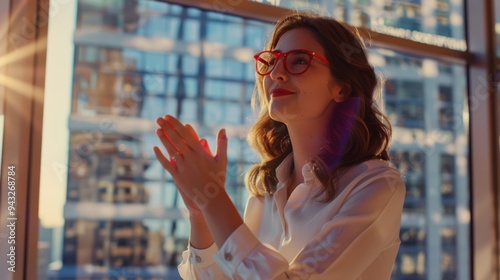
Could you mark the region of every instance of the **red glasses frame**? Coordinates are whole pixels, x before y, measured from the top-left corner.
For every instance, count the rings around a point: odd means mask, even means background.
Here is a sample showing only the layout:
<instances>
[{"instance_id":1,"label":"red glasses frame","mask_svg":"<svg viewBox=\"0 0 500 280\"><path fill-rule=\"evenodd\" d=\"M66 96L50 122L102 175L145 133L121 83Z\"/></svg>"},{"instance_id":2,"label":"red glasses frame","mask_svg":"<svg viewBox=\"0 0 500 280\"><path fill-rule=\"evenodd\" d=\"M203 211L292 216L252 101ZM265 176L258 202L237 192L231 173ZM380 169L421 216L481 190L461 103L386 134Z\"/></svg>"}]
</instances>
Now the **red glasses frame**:
<instances>
[{"instance_id":1,"label":"red glasses frame","mask_svg":"<svg viewBox=\"0 0 500 280\"><path fill-rule=\"evenodd\" d=\"M285 69L289 74L294 75L299 75L305 73L311 65L312 58L315 57L320 60L327 64L331 63L324 57L314 52L308 50L302 49L295 49L287 52L265 51L260 52L254 55L255 63L255 69L257 73L262 76L266 76L270 74L274 69L278 63L278 60L283 56L283 64ZM293 73L288 69L286 61L288 55L294 52L299 52L308 54L310 58L307 67L302 71L298 73ZM273 55L275 59L275 63L270 67L268 68L267 72L263 73L259 73L258 63L259 61L268 64L259 57L264 53L269 53Z\"/></svg>"}]
</instances>

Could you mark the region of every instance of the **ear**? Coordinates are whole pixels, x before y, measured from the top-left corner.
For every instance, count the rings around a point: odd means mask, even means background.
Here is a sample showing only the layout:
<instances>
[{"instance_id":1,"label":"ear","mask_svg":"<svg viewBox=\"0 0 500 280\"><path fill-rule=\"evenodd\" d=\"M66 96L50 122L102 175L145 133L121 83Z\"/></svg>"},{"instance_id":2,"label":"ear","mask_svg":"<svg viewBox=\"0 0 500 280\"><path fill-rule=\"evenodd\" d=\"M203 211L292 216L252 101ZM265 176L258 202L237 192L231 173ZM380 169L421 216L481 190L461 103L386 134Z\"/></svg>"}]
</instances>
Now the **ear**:
<instances>
[{"instance_id":1,"label":"ear","mask_svg":"<svg viewBox=\"0 0 500 280\"><path fill-rule=\"evenodd\" d=\"M347 83L343 83L343 84L338 86L337 88L338 89L333 92L333 98L335 102L340 103L344 102L350 95L351 93L351 85Z\"/></svg>"}]
</instances>

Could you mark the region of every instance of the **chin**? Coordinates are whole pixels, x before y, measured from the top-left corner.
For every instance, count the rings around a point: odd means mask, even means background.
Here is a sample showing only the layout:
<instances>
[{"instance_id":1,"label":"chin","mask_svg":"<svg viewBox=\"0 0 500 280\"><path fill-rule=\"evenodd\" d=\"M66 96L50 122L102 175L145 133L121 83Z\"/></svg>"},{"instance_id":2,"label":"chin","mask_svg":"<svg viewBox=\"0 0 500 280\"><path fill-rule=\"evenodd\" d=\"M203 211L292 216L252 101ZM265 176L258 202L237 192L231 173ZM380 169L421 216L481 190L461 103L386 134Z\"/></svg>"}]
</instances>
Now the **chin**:
<instances>
[{"instance_id":1,"label":"chin","mask_svg":"<svg viewBox=\"0 0 500 280\"><path fill-rule=\"evenodd\" d=\"M269 115L271 119L278 122L284 122L282 123L286 122L281 118L280 117L279 115L274 114L271 112L270 111Z\"/></svg>"},{"instance_id":2,"label":"chin","mask_svg":"<svg viewBox=\"0 0 500 280\"><path fill-rule=\"evenodd\" d=\"M272 119L276 121L283 122L285 123L288 120L293 120L298 118L300 114L299 114L297 110L294 110L284 104L276 104L279 102L271 102L269 105L269 114ZM282 106L279 105L284 105Z\"/></svg>"}]
</instances>

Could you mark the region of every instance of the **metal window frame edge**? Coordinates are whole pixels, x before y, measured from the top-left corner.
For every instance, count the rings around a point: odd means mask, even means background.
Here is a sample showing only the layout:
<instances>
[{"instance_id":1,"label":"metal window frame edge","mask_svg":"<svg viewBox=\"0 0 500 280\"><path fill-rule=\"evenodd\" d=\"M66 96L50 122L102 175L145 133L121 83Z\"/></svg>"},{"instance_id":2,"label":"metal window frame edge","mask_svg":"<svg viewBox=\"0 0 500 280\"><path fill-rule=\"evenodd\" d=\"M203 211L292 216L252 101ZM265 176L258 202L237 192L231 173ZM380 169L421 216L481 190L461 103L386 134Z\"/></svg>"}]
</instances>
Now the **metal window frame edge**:
<instances>
[{"instance_id":1,"label":"metal window frame edge","mask_svg":"<svg viewBox=\"0 0 500 280\"><path fill-rule=\"evenodd\" d=\"M38 247L38 215L41 155L41 142L43 118L43 110L47 40L49 1L45 0L38 0L34 2L9 0L2 1L1 8L7 8L6 24L2 25L2 29L5 33L5 49L0 50L2 55L17 52L22 54L5 66L2 73L4 81L11 81L10 86L4 86L4 97L3 110L5 123L3 137L1 172L2 176L0 198L1 214L1 229L2 237L11 233L7 231L7 213L7 197L13 195L8 193L8 186L6 178L8 174L8 166L15 166L16 175L15 200L15 245L15 268L15 272L7 272L2 276L8 280L37 279ZM0 246L1 260L8 254L4 251L11 250L5 246ZM2 265L8 265L2 261Z\"/></svg>"},{"instance_id":2,"label":"metal window frame edge","mask_svg":"<svg viewBox=\"0 0 500 280\"><path fill-rule=\"evenodd\" d=\"M474 0L464 0L464 14L466 18L466 38L469 51L475 54L476 59L468 64L468 88L470 123L469 127L470 163L469 167L471 192L471 251L472 255L471 264L471 279L483 280L500 279L500 264L498 251L499 245L499 224L498 217L500 210L498 205L499 201L498 193L499 189L499 162L498 139L499 135L498 126L498 91L495 79L496 45L494 4L493 0L478 1Z\"/></svg>"}]
</instances>

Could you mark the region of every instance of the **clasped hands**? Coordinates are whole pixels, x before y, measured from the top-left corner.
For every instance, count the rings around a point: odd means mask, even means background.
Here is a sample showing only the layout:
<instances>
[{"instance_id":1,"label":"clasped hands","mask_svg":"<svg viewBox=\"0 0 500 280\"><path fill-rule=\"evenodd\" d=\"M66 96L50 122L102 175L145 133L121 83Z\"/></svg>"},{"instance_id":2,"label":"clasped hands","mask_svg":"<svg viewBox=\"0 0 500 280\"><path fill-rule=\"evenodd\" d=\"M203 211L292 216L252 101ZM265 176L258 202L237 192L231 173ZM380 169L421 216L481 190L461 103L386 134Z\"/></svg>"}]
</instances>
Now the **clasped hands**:
<instances>
[{"instance_id":1,"label":"clasped hands","mask_svg":"<svg viewBox=\"0 0 500 280\"><path fill-rule=\"evenodd\" d=\"M188 124L184 125L178 120L172 116L168 115L156 120L159 128L155 131L167 153L165 154L157 145L153 148L155 155L165 170L171 174L176 187L180 193L189 211L191 216L201 216L204 208L216 198L221 192L225 192L225 184L227 165L227 137L224 129L220 130L217 136L217 144L215 156L211 151L206 139L200 138L192 126Z\"/></svg>"}]
</instances>

